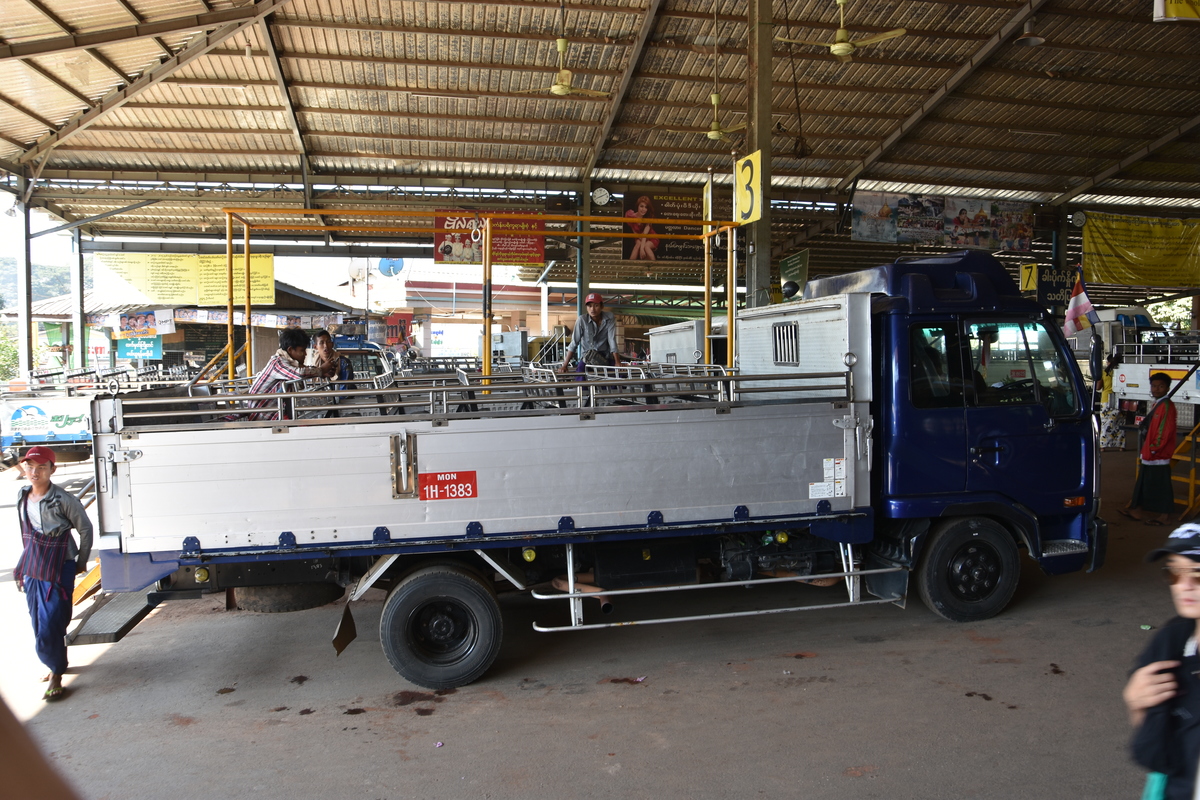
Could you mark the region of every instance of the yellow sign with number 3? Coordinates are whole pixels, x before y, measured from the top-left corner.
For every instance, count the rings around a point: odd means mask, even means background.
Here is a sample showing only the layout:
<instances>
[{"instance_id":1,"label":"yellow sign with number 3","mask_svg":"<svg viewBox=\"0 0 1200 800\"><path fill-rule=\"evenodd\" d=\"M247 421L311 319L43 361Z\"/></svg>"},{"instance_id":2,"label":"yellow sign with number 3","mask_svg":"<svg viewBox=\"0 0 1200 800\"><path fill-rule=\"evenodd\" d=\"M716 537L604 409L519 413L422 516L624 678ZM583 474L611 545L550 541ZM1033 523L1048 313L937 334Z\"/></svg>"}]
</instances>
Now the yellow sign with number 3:
<instances>
[{"instance_id":1,"label":"yellow sign with number 3","mask_svg":"<svg viewBox=\"0 0 1200 800\"><path fill-rule=\"evenodd\" d=\"M734 198L735 204L734 221L739 225L751 223L761 219L762 212L761 151L757 151L739 160L735 160L734 171Z\"/></svg>"}]
</instances>

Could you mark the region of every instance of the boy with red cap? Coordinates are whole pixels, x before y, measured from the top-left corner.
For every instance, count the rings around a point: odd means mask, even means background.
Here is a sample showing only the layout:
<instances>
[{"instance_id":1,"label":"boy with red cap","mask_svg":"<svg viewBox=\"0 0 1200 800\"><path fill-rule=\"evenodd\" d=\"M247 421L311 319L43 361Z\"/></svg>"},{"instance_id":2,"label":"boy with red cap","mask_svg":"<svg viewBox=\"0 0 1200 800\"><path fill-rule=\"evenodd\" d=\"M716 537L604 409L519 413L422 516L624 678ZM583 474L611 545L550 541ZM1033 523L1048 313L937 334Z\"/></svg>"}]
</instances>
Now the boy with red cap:
<instances>
[{"instance_id":1,"label":"boy with red cap","mask_svg":"<svg viewBox=\"0 0 1200 800\"><path fill-rule=\"evenodd\" d=\"M602 295L594 292L587 295L585 302L586 314L577 318L570 343L567 348L561 371L567 371L573 354L578 354L578 362L577 371L582 374L587 364L598 365L620 366L616 340L616 326L613 314L604 311Z\"/></svg>"},{"instance_id":2,"label":"boy with red cap","mask_svg":"<svg viewBox=\"0 0 1200 800\"><path fill-rule=\"evenodd\" d=\"M92 543L92 526L82 505L77 498L51 482L51 477L56 469L55 452L48 447L36 446L29 449L19 464L30 485L20 488L17 500L17 510L23 543L23 550L13 573L19 591L25 592L35 638L37 655L50 671L45 679L49 684L43 699L49 702L63 697L62 677L67 667L66 631L72 615L72 597L75 575L85 570ZM78 545L70 534L72 528L78 533Z\"/></svg>"}]
</instances>

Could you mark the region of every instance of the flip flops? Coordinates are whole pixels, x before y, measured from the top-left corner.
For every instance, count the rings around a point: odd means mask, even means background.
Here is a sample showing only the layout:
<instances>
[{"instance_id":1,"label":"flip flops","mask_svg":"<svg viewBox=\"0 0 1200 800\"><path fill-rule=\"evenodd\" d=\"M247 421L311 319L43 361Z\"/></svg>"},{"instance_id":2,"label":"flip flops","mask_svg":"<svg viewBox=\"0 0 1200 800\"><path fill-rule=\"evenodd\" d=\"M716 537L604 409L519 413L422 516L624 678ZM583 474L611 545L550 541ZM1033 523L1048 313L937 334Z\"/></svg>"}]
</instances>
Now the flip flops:
<instances>
[{"instance_id":1,"label":"flip flops","mask_svg":"<svg viewBox=\"0 0 1200 800\"><path fill-rule=\"evenodd\" d=\"M1165 525L1163 522L1157 519L1149 519L1144 521L1144 524L1148 526L1156 526L1160 527Z\"/></svg>"},{"instance_id":2,"label":"flip flops","mask_svg":"<svg viewBox=\"0 0 1200 800\"><path fill-rule=\"evenodd\" d=\"M66 692L63 686L59 685L47 689L43 696L43 700L46 702L55 702L60 700L65 696Z\"/></svg>"},{"instance_id":3,"label":"flip flops","mask_svg":"<svg viewBox=\"0 0 1200 800\"><path fill-rule=\"evenodd\" d=\"M1136 517L1131 513L1123 508L1116 508L1117 512L1126 518L1132 520L1137 521L1141 521Z\"/></svg>"}]
</instances>

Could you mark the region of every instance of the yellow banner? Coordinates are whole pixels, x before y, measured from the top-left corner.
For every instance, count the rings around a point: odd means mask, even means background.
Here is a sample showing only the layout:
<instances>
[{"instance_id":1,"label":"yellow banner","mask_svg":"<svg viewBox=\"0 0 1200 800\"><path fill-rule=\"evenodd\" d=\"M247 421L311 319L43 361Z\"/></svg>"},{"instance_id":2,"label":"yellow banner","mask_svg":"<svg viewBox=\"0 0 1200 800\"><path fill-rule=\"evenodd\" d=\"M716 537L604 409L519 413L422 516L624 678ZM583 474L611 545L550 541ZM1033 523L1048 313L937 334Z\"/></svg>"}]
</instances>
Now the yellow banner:
<instances>
[{"instance_id":1,"label":"yellow banner","mask_svg":"<svg viewBox=\"0 0 1200 800\"><path fill-rule=\"evenodd\" d=\"M1083 269L1087 282L1135 285L1193 287L1200 286L1200 219L1151 218L1099 213L1088 211L1083 233Z\"/></svg>"},{"instance_id":2,"label":"yellow banner","mask_svg":"<svg viewBox=\"0 0 1200 800\"><path fill-rule=\"evenodd\" d=\"M1200 0L1154 0L1153 17L1154 22L1169 21L1191 21L1200 20Z\"/></svg>"},{"instance_id":3,"label":"yellow banner","mask_svg":"<svg viewBox=\"0 0 1200 800\"><path fill-rule=\"evenodd\" d=\"M94 280L131 304L170 305L226 306L227 300L226 255L101 252L94 255ZM253 305L273 305L275 301L273 255L251 253L251 295ZM234 256L234 303L245 304L245 281L244 258L240 254Z\"/></svg>"}]
</instances>

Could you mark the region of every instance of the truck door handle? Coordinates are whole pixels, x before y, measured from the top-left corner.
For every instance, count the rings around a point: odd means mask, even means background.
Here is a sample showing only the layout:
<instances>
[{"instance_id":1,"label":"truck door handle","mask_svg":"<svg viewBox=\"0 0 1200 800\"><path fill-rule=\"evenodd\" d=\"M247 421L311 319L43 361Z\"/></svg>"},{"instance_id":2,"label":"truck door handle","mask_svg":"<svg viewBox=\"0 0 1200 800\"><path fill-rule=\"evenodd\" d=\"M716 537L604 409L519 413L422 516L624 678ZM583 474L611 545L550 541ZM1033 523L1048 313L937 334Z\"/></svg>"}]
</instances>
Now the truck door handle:
<instances>
[{"instance_id":1,"label":"truck door handle","mask_svg":"<svg viewBox=\"0 0 1200 800\"><path fill-rule=\"evenodd\" d=\"M973 456L978 456L990 453L1004 452L1005 447L1000 445L995 446L985 447L974 447L970 448L970 454Z\"/></svg>"}]
</instances>

